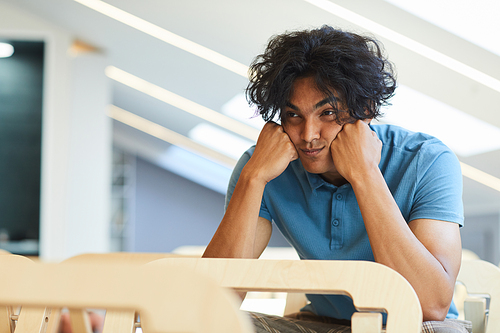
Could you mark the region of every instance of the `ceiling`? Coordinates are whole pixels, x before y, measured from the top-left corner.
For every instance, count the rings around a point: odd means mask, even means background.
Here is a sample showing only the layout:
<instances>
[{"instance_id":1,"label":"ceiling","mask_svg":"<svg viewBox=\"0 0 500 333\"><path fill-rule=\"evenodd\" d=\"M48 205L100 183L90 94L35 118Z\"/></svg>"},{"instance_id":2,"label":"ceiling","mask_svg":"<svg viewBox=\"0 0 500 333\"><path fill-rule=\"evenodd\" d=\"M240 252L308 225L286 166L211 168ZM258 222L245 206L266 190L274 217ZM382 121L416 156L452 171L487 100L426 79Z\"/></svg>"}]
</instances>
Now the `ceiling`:
<instances>
[{"instance_id":1,"label":"ceiling","mask_svg":"<svg viewBox=\"0 0 500 333\"><path fill-rule=\"evenodd\" d=\"M396 64L400 84L500 128L500 89L466 76L417 52L415 48L402 46L396 39L384 32L388 29L418 44L493 78L494 84L500 80L500 42L490 37L500 31L500 24L496 18L500 8L496 0L466 1L422 0L418 1L378 0L329 0L337 6L333 14L305 0L182 0L106 0L107 3L168 31L219 53L244 65L249 65L255 55L261 52L270 36L287 30L316 27L325 24L359 32L369 31L383 42L391 60ZM247 78L118 21L73 0L0 0L39 16L71 31L77 39L96 47L106 55L110 65L216 112L222 112L227 102L245 90ZM184 154L180 150L170 149L170 144L115 120L114 125L114 139L117 146L180 174L197 171L206 177L196 181L223 193L233 159L211 157L212 163L200 158L198 153ZM160 125L186 137L195 126L209 123L201 118L116 81L112 79L113 105ZM464 177L464 201L467 213L475 214L500 210L500 192ZM500 150L464 157L459 155L460 161L500 178ZM470 134L466 126L454 129L465 138ZM180 165L172 162L183 160L190 165ZM443 130L452 126L446 122L442 122ZM409 102L416 106L419 100ZM366 21L357 21L361 16ZM250 118L251 112L243 115Z\"/></svg>"}]
</instances>

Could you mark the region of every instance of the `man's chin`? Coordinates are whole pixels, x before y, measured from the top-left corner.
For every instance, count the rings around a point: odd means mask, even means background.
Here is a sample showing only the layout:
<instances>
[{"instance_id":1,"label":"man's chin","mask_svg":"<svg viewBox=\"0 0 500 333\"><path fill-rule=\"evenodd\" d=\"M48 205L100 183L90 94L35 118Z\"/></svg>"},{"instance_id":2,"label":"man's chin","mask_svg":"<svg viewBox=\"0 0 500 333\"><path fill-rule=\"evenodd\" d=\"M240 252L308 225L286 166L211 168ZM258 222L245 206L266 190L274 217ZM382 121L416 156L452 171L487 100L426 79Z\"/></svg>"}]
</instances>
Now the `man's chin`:
<instances>
[{"instance_id":1,"label":"man's chin","mask_svg":"<svg viewBox=\"0 0 500 333\"><path fill-rule=\"evenodd\" d=\"M310 173L315 174L321 174L325 172L324 167L319 166L315 165L311 165L310 163L304 163L302 160L302 164L305 170Z\"/></svg>"},{"instance_id":2,"label":"man's chin","mask_svg":"<svg viewBox=\"0 0 500 333\"><path fill-rule=\"evenodd\" d=\"M333 164L334 163L326 163L323 161L315 161L311 162L310 160L304 158L300 158L302 165L307 172L315 174L321 174L329 172L335 172L336 170Z\"/></svg>"}]
</instances>

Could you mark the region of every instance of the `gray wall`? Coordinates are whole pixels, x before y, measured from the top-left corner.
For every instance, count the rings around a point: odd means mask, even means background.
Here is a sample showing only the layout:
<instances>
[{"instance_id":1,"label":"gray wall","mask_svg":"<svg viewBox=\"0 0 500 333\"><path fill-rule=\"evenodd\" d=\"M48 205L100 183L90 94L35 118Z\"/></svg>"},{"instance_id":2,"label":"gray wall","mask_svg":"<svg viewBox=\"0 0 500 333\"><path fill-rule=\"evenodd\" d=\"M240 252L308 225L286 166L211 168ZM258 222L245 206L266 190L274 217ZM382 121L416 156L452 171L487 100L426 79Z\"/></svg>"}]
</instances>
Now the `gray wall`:
<instances>
[{"instance_id":1,"label":"gray wall","mask_svg":"<svg viewBox=\"0 0 500 333\"><path fill-rule=\"evenodd\" d=\"M498 265L500 261L500 244L499 240L500 232L500 217L498 213L494 214L476 215L466 215L464 227L461 229L462 243L463 248L469 249L478 255L482 259Z\"/></svg>"},{"instance_id":2,"label":"gray wall","mask_svg":"<svg viewBox=\"0 0 500 333\"><path fill-rule=\"evenodd\" d=\"M223 213L224 196L169 172L148 162L138 158L136 165L135 222L135 246L133 250L137 252L169 252L179 246L186 245L207 245L217 227Z\"/></svg>"},{"instance_id":3,"label":"gray wall","mask_svg":"<svg viewBox=\"0 0 500 333\"><path fill-rule=\"evenodd\" d=\"M136 168L135 219L133 248L127 250L138 252L169 252L177 247L187 245L207 245L215 232L223 216L224 196L150 163L137 157ZM275 227L270 243L271 246L290 246Z\"/></svg>"}]
</instances>

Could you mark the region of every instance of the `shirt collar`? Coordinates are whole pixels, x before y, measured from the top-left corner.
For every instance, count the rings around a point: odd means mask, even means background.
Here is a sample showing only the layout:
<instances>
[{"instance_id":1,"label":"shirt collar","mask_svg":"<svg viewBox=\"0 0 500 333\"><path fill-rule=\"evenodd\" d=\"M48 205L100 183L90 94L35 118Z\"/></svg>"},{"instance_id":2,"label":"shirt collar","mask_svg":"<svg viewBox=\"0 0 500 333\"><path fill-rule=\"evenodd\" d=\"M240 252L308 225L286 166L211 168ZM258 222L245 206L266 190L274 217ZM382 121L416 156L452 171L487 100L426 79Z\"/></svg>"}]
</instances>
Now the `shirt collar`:
<instances>
[{"instance_id":1,"label":"shirt collar","mask_svg":"<svg viewBox=\"0 0 500 333\"><path fill-rule=\"evenodd\" d=\"M305 172L306 176L308 180L309 184L310 187L313 192L323 185L328 186L332 186L334 185L330 184L327 182L322 178L319 175L310 173L306 171Z\"/></svg>"},{"instance_id":2,"label":"shirt collar","mask_svg":"<svg viewBox=\"0 0 500 333\"><path fill-rule=\"evenodd\" d=\"M319 175L307 172L303 167L299 159L296 160L291 163L295 169L296 174L300 175L300 183L304 191L309 193L313 193L322 186L326 186L337 190L337 186L334 185L327 182L321 177Z\"/></svg>"}]
</instances>

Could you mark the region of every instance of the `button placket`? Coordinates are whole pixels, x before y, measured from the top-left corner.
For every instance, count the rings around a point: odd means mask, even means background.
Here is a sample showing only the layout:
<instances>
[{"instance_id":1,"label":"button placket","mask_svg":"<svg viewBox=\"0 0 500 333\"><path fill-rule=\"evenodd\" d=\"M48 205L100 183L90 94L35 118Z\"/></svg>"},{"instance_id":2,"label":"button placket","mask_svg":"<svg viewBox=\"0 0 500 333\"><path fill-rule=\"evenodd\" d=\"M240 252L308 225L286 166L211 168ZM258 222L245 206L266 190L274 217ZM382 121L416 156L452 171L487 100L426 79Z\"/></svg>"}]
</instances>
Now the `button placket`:
<instances>
[{"instance_id":1,"label":"button placket","mask_svg":"<svg viewBox=\"0 0 500 333\"><path fill-rule=\"evenodd\" d=\"M342 248L343 244L343 229L341 224L341 220L344 208L345 201L344 200L344 194L336 192L338 193L333 193L332 198L331 224L331 234L330 249L337 249Z\"/></svg>"}]
</instances>

